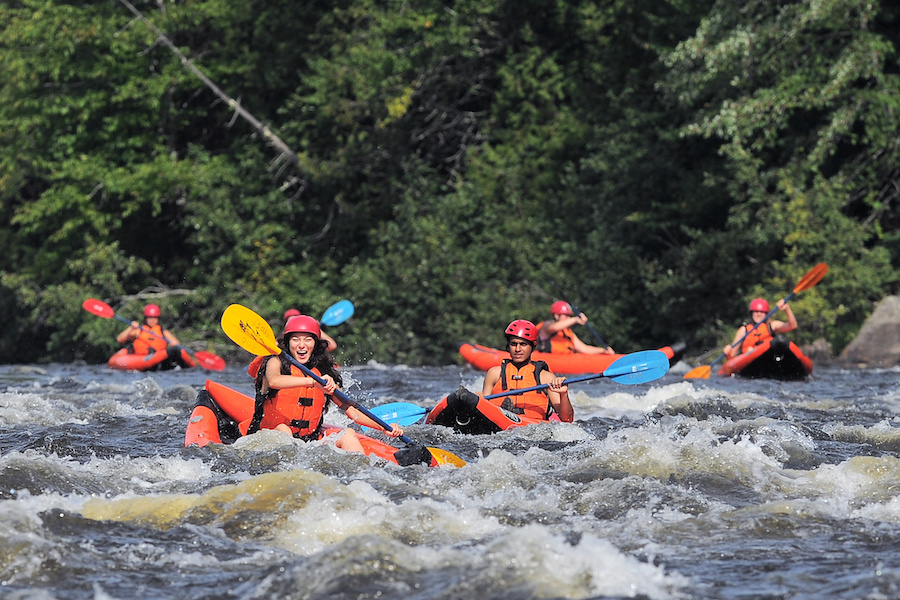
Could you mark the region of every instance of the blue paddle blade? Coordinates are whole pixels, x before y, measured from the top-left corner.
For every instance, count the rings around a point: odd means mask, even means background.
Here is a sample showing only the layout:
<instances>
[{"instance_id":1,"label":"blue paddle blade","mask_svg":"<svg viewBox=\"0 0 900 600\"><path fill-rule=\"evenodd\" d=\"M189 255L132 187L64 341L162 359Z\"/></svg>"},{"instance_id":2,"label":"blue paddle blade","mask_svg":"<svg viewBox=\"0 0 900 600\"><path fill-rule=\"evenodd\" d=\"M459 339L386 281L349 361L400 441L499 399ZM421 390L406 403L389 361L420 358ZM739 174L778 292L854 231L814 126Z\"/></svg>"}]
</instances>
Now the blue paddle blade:
<instances>
[{"instance_id":1,"label":"blue paddle blade","mask_svg":"<svg viewBox=\"0 0 900 600\"><path fill-rule=\"evenodd\" d=\"M402 427L404 427L418 423L427 413L428 409L406 402L394 402L370 408L370 412L389 424L397 423Z\"/></svg>"},{"instance_id":2,"label":"blue paddle blade","mask_svg":"<svg viewBox=\"0 0 900 600\"><path fill-rule=\"evenodd\" d=\"M632 353L624 356L614 362L603 372L603 376L610 378L618 383L631 385L649 382L660 378L668 372L669 366L668 357L662 352L658 350L649 350Z\"/></svg>"},{"instance_id":3,"label":"blue paddle blade","mask_svg":"<svg viewBox=\"0 0 900 600\"><path fill-rule=\"evenodd\" d=\"M352 316L354 312L354 305L348 300L342 300L333 305L326 310L320 322L322 324L328 326L334 326L344 322Z\"/></svg>"}]
</instances>

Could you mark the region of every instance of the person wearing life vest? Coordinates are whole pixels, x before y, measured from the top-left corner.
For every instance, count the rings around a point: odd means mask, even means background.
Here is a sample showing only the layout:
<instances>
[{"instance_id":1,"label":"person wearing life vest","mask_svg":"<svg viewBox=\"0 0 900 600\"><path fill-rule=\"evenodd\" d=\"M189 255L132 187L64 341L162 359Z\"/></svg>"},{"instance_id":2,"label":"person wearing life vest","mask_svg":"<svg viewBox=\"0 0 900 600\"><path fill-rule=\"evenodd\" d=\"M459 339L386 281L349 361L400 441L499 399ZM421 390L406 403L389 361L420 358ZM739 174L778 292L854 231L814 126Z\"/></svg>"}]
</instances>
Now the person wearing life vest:
<instances>
[{"instance_id":1,"label":"person wearing life vest","mask_svg":"<svg viewBox=\"0 0 900 600\"><path fill-rule=\"evenodd\" d=\"M337 347L335 340L322 330L321 332L321 339L328 343L327 344L326 351L333 352ZM301 315L301 313L298 309L292 308L285 311L283 319L285 323L292 317Z\"/></svg>"},{"instance_id":2,"label":"person wearing life vest","mask_svg":"<svg viewBox=\"0 0 900 600\"><path fill-rule=\"evenodd\" d=\"M589 320L583 312L576 316L570 305L564 301L556 301L550 306L551 319L543 321L537 325L538 335L537 350L541 352L561 353L614 354L614 350L610 347L606 348L590 345L582 341L571 328L576 325L585 325Z\"/></svg>"},{"instance_id":3,"label":"person wearing life vest","mask_svg":"<svg viewBox=\"0 0 900 600\"><path fill-rule=\"evenodd\" d=\"M752 323L744 325L737 330L732 344L725 347L724 352L730 358L743 354L751 350L756 346L768 340L772 339L777 335L789 332L797 328L797 322L790 306L782 299L777 302L776 306L786 314L787 322L772 320L764 322L766 316L770 310L769 304L764 298L756 298L750 302L749 307Z\"/></svg>"},{"instance_id":4,"label":"person wearing life vest","mask_svg":"<svg viewBox=\"0 0 900 600\"><path fill-rule=\"evenodd\" d=\"M532 361L531 357L538 338L537 328L532 322L525 320L515 320L509 324L505 331L510 358L488 370L483 383L483 396L501 393L510 390L527 388L548 383L548 388L538 391L497 398L490 401L508 410L531 417L547 420L554 410L562 422L572 422L574 418L574 411L568 396L565 379L552 373L544 361Z\"/></svg>"},{"instance_id":5,"label":"person wearing life vest","mask_svg":"<svg viewBox=\"0 0 900 600\"><path fill-rule=\"evenodd\" d=\"M364 414L333 395L343 381L326 350L326 344L321 338L321 330L317 320L307 315L298 315L288 318L279 346L285 351L278 355L259 357L250 364L249 373L256 378L256 403L253 418L238 424L242 434L247 435L262 429L274 429L305 440L319 439L323 436L322 423L330 402L334 402L350 419L361 425L383 431L391 437L403 436L403 431L396 423L387 431ZM348 428L338 439L336 446L348 451L364 452L356 431ZM296 361L304 365L325 381L324 386L307 376L285 357L284 353L290 354Z\"/></svg>"},{"instance_id":6,"label":"person wearing life vest","mask_svg":"<svg viewBox=\"0 0 900 600\"><path fill-rule=\"evenodd\" d=\"M166 364L177 365L184 367L190 367L182 355L181 344L177 337L168 330L162 328L159 322L161 315L161 308L155 304L147 304L144 309L144 325L132 320L128 328L119 333L116 338L119 343L127 346L129 353L143 355L153 354L157 352L168 352Z\"/></svg>"},{"instance_id":7,"label":"person wearing life vest","mask_svg":"<svg viewBox=\"0 0 900 600\"><path fill-rule=\"evenodd\" d=\"M136 321L132 321L128 328L119 333L116 339L122 345L130 344L134 354L149 354L164 349L169 345L180 345L179 340L169 331L162 328L159 323L161 312L160 307L155 304L146 304L143 313L145 320L143 326Z\"/></svg>"}]
</instances>

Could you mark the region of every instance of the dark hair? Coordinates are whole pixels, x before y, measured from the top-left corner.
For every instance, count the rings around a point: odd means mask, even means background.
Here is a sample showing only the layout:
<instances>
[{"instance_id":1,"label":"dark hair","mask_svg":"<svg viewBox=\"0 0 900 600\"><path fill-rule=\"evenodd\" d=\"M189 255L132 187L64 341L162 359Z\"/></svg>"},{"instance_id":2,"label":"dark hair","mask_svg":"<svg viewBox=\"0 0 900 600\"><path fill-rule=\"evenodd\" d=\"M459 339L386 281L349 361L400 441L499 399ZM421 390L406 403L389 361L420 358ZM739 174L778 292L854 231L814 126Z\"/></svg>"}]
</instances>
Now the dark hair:
<instances>
[{"instance_id":1,"label":"dark hair","mask_svg":"<svg viewBox=\"0 0 900 600\"><path fill-rule=\"evenodd\" d=\"M322 375L330 375L338 387L342 387L343 382L340 374L333 360L327 351L328 343L324 340L318 339L314 347L309 360L306 365L310 369L317 368ZM279 341L279 346L289 355L288 339L283 339Z\"/></svg>"}]
</instances>

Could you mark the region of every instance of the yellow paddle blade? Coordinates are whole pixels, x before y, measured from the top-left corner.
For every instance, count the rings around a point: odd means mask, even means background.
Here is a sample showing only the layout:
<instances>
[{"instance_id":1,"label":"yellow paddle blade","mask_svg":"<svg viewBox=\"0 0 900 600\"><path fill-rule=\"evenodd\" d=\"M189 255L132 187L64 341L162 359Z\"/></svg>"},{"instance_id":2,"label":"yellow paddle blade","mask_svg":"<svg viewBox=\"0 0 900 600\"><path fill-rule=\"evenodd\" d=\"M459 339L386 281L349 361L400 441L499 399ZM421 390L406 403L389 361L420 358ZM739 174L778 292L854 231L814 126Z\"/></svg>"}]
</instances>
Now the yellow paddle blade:
<instances>
[{"instance_id":1,"label":"yellow paddle blade","mask_svg":"<svg viewBox=\"0 0 900 600\"><path fill-rule=\"evenodd\" d=\"M699 378L706 379L710 378L711 372L711 365L703 365L695 368L690 371L683 377L687 379L694 378Z\"/></svg>"},{"instance_id":2,"label":"yellow paddle blade","mask_svg":"<svg viewBox=\"0 0 900 600\"><path fill-rule=\"evenodd\" d=\"M450 464L459 467L465 466L468 463L459 457L445 450L433 447L428 447L428 449L439 465Z\"/></svg>"},{"instance_id":3,"label":"yellow paddle blade","mask_svg":"<svg viewBox=\"0 0 900 600\"><path fill-rule=\"evenodd\" d=\"M278 346L274 333L270 325L251 309L238 304L232 304L224 311L221 321L221 326L226 335L240 347L257 356L274 355L280 354L281 350Z\"/></svg>"},{"instance_id":4,"label":"yellow paddle blade","mask_svg":"<svg viewBox=\"0 0 900 600\"><path fill-rule=\"evenodd\" d=\"M793 291L795 293L811 288L823 279L828 270L828 265L825 263L819 263L814 267L798 282Z\"/></svg>"}]
</instances>

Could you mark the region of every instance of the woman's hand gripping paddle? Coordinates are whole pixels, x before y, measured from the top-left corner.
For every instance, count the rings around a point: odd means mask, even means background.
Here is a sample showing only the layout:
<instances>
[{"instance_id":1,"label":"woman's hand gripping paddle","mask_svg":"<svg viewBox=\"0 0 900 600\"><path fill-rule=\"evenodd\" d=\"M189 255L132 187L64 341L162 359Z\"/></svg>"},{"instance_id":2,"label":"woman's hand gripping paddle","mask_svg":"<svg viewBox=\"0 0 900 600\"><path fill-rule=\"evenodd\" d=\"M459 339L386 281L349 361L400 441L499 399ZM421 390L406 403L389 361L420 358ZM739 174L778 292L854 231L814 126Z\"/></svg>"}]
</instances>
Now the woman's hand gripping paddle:
<instances>
[{"instance_id":1,"label":"woman's hand gripping paddle","mask_svg":"<svg viewBox=\"0 0 900 600\"><path fill-rule=\"evenodd\" d=\"M828 267L826 263L819 263L804 275L794 288L790 294L784 299L786 304L796 294L812 287L821 281L828 271ZM727 357L727 353L723 353L712 364L696 367L683 376L686 378L696 378L707 379L710 377L713 367L723 359ZM763 323L773 316L775 312L780 309L776 307L769 311L763 319L749 330L738 340L729 346L732 348L739 347L745 338Z\"/></svg>"},{"instance_id":2,"label":"woman's hand gripping paddle","mask_svg":"<svg viewBox=\"0 0 900 600\"><path fill-rule=\"evenodd\" d=\"M656 350L649 350L634 353L623 356L611 364L604 372L585 375L566 379L564 383L566 385L598 378L607 377L618 383L632 385L649 382L658 379L667 373L669 368L669 359L663 352ZM385 421L412 424L418 422L429 410L410 403L396 402L375 407L371 410ZM549 388L549 384L545 384L484 396L488 400Z\"/></svg>"},{"instance_id":3,"label":"woman's hand gripping paddle","mask_svg":"<svg viewBox=\"0 0 900 600\"><path fill-rule=\"evenodd\" d=\"M100 300L91 298L84 301L82 305L85 310L93 314L102 318L114 318L128 324L133 322L115 313L113 309L106 303ZM208 370L221 371L225 369L226 365L224 360L220 357L209 352L200 351L195 353L181 345L175 345L173 346L184 350L196 358L199 365ZM141 326L141 329L156 338L163 339L167 344L172 345L169 341L164 338Z\"/></svg>"},{"instance_id":4,"label":"woman's hand gripping paddle","mask_svg":"<svg viewBox=\"0 0 900 600\"><path fill-rule=\"evenodd\" d=\"M247 351L257 356L278 355L282 353L271 328L266 321L252 310L239 304L232 304L224 311L221 322L223 330L230 339ZM352 406L386 429L392 427L340 390L333 393L342 401ZM449 452L438 448L427 447L429 451L439 464L452 464L456 466L465 466L465 461ZM284 354L290 361L308 376L323 386L326 381L288 354ZM414 443L407 436L403 435L398 438L408 444Z\"/></svg>"}]
</instances>

